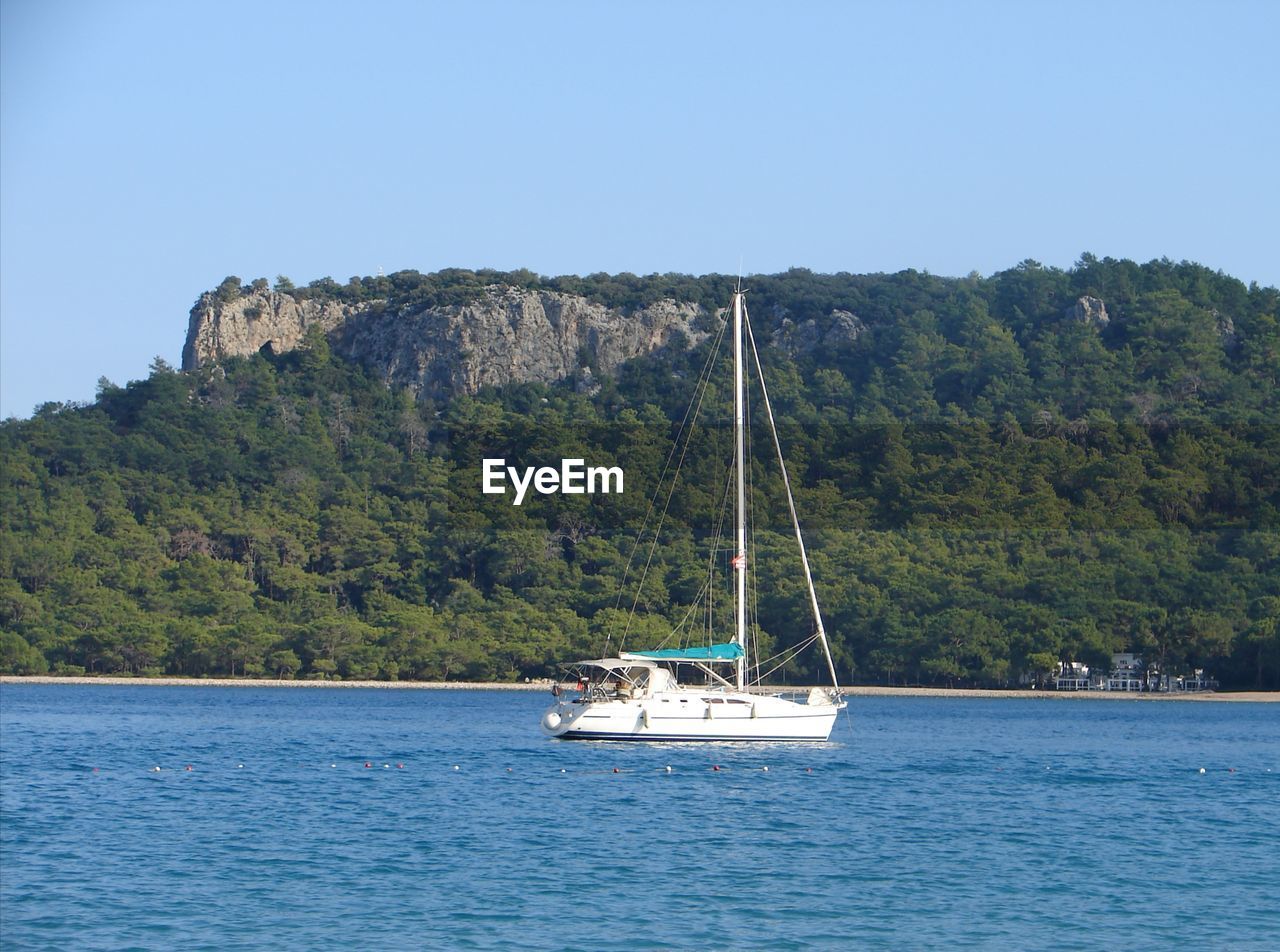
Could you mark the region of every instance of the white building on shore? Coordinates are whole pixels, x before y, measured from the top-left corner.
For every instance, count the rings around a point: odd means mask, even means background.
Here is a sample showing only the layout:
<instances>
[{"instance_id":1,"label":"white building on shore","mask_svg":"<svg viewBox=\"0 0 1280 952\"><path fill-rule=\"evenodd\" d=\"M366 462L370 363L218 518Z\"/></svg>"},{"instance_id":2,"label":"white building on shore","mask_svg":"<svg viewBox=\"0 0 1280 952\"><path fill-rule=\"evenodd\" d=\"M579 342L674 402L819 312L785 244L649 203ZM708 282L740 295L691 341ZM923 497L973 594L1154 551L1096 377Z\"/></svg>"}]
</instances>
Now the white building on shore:
<instances>
[{"instance_id":1,"label":"white building on shore","mask_svg":"<svg viewBox=\"0 0 1280 952\"><path fill-rule=\"evenodd\" d=\"M1112 654L1111 665L1111 671L1106 683L1106 691L1142 691L1146 687L1144 678L1145 668L1141 658L1131 653Z\"/></svg>"},{"instance_id":2,"label":"white building on shore","mask_svg":"<svg viewBox=\"0 0 1280 952\"><path fill-rule=\"evenodd\" d=\"M1054 676L1054 689L1064 691L1175 692L1196 692L1217 690L1219 683L1206 675L1203 669L1196 669L1193 675L1175 677L1161 672L1153 665L1146 665L1140 656L1133 653L1117 653L1112 655L1109 674L1091 672L1089 666L1079 662L1060 662Z\"/></svg>"},{"instance_id":3,"label":"white building on shore","mask_svg":"<svg viewBox=\"0 0 1280 952\"><path fill-rule=\"evenodd\" d=\"M1091 690L1090 671L1088 666L1079 662L1060 662L1055 680L1055 689L1061 691Z\"/></svg>"}]
</instances>

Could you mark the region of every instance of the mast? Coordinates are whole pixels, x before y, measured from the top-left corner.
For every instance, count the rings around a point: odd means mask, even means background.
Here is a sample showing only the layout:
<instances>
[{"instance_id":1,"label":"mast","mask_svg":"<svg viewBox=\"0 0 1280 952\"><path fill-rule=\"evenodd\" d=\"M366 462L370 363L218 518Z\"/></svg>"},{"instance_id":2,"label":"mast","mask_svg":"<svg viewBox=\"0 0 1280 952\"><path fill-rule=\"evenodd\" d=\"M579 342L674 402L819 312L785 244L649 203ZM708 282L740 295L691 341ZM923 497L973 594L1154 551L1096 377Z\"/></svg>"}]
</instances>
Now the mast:
<instances>
[{"instance_id":1,"label":"mast","mask_svg":"<svg viewBox=\"0 0 1280 952\"><path fill-rule=\"evenodd\" d=\"M735 389L734 389L736 500L735 509L736 549L733 564L735 571L735 641L743 649L743 655L735 663L737 689L744 690L747 664L746 595L745 471L745 411L743 333L743 296L739 285L733 296Z\"/></svg>"},{"instance_id":2,"label":"mast","mask_svg":"<svg viewBox=\"0 0 1280 952\"><path fill-rule=\"evenodd\" d=\"M783 453L765 382L758 351L748 321L744 321L759 378L764 406L769 423L786 493L790 515L801 559L818 638L821 643L834 689L839 692L839 683L814 584Z\"/></svg>"}]
</instances>

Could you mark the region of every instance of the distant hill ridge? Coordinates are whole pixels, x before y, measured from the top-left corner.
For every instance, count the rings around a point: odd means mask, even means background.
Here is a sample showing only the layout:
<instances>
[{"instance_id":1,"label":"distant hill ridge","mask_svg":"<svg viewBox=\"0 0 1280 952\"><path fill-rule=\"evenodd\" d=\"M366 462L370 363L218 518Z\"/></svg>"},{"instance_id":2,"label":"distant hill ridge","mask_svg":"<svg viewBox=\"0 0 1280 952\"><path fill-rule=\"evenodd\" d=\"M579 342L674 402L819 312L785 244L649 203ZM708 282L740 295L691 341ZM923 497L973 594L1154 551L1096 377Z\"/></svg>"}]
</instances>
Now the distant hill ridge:
<instances>
[{"instance_id":1,"label":"distant hill ridge","mask_svg":"<svg viewBox=\"0 0 1280 952\"><path fill-rule=\"evenodd\" d=\"M932 417L949 403L969 411L1026 413L1027 397L1048 398L1066 415L1098 407L1100 394L1083 380L1103 376L1116 392L1109 410L1150 420L1171 413L1185 419L1190 403L1230 405L1228 415L1266 395L1258 386L1242 404L1237 379L1230 400L1219 385L1270 363L1271 315L1277 294L1190 263L1100 260L1086 254L1072 271L1044 268L1032 260L990 277L943 278L910 270L891 275L817 274L801 268L746 279L757 336L790 357L836 365L856 386L871 367L890 389L914 367L929 377L933 392L890 401ZM323 334L336 354L361 365L386 384L421 399L445 400L489 386L574 380L585 392L633 358L693 348L718 327L734 277L723 275L605 275L542 277L530 272L450 269L430 274L406 271L338 283L327 277L300 288L281 276L273 287L262 277L246 285L234 276L199 297L191 311L181 366L192 371L238 357L286 353L305 345L309 334ZM1046 383L1065 393L1045 393Z\"/></svg>"}]
</instances>

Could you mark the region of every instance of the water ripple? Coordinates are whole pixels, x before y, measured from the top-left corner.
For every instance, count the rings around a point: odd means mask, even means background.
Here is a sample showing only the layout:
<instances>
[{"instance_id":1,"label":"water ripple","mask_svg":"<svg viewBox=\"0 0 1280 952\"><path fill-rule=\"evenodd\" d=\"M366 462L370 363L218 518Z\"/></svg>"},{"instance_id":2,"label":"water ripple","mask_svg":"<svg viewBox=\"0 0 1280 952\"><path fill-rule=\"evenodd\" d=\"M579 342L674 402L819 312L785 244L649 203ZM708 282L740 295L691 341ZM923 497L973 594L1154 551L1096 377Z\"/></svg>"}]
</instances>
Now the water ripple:
<instances>
[{"instance_id":1,"label":"water ripple","mask_svg":"<svg viewBox=\"0 0 1280 952\"><path fill-rule=\"evenodd\" d=\"M6 948L565 948L618 949L893 948L1166 948L1191 936L1208 948L1269 949L1279 926L1273 897L1280 894L1280 729L1265 705L1044 705L1037 702L875 698L856 701L853 737L815 745L622 745L546 741L535 732L541 697L488 692L280 691L6 685L0 696L0 938Z\"/></svg>"}]
</instances>

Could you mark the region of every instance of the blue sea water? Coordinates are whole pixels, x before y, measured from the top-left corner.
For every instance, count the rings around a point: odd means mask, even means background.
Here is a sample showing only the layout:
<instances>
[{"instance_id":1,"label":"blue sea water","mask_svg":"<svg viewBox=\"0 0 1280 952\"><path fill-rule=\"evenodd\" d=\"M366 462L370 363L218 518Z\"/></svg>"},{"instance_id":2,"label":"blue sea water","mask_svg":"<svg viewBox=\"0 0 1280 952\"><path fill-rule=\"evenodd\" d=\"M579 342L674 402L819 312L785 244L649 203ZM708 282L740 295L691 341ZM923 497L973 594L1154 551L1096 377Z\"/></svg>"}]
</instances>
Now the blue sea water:
<instances>
[{"instance_id":1,"label":"blue sea water","mask_svg":"<svg viewBox=\"0 0 1280 952\"><path fill-rule=\"evenodd\" d=\"M856 697L830 743L807 745L652 745L548 741L536 726L547 697L524 692L9 685L0 688L0 941L6 949L398 949L1149 948L1274 949L1280 947L1280 708L1264 704Z\"/></svg>"}]
</instances>

